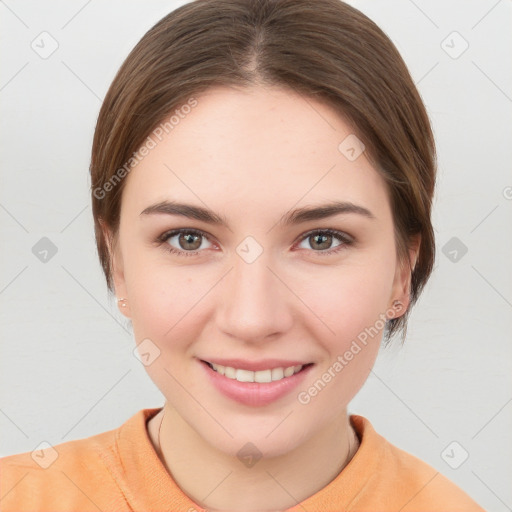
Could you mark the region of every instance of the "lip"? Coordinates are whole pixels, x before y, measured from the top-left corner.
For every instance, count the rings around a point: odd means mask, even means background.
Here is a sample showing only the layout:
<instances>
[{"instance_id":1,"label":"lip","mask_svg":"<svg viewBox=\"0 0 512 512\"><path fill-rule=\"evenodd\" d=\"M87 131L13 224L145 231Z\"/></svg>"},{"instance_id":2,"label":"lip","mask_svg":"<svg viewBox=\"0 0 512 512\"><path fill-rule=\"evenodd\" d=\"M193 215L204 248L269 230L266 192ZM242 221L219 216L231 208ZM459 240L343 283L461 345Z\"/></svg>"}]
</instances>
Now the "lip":
<instances>
[{"instance_id":1,"label":"lip","mask_svg":"<svg viewBox=\"0 0 512 512\"><path fill-rule=\"evenodd\" d=\"M309 363L299 372L289 377L286 377L280 380L267 383L243 382L228 378L216 372L203 360L198 360L199 363L212 385L223 395L241 404L253 407L261 407L267 405L280 399L287 395L301 383L315 364ZM278 365L261 367L262 362L268 365L270 360L250 364L254 365L249 369L247 360L245 367L241 366L232 366L236 368L247 369L253 371L258 371L258 369L269 369L284 366L294 366L293 361L285 362L279 361ZM228 361L233 364L235 360L218 360L221 361ZM230 364L219 363L224 366L230 366ZM253 370L256 365L259 368Z\"/></svg>"},{"instance_id":2,"label":"lip","mask_svg":"<svg viewBox=\"0 0 512 512\"><path fill-rule=\"evenodd\" d=\"M203 361L216 364L227 367L252 371L257 371L277 368L281 367L285 368L299 365L303 366L308 364L311 362L307 362L295 360L271 359L267 359L258 361L250 361L239 359L209 359L205 358Z\"/></svg>"}]
</instances>

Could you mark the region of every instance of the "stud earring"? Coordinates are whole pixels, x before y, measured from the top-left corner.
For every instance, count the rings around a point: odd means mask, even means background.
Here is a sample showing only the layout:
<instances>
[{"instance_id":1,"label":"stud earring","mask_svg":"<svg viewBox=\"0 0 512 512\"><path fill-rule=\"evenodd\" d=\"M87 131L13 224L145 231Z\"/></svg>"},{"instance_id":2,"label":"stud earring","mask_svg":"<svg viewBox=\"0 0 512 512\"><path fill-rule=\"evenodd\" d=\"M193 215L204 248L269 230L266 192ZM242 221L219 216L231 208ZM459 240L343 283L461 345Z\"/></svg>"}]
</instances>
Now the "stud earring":
<instances>
[{"instance_id":1,"label":"stud earring","mask_svg":"<svg viewBox=\"0 0 512 512\"><path fill-rule=\"evenodd\" d=\"M391 319L395 318L396 314L402 310L403 305L400 300L394 300L391 307L387 310L386 314L387 320L391 320Z\"/></svg>"},{"instance_id":2,"label":"stud earring","mask_svg":"<svg viewBox=\"0 0 512 512\"><path fill-rule=\"evenodd\" d=\"M399 311L401 310L403 306L400 300L394 300L393 303L393 309L397 311Z\"/></svg>"},{"instance_id":3,"label":"stud earring","mask_svg":"<svg viewBox=\"0 0 512 512\"><path fill-rule=\"evenodd\" d=\"M118 301L119 304L120 302L121 307L126 307L127 304L126 303L127 299L125 298L119 298Z\"/></svg>"}]
</instances>

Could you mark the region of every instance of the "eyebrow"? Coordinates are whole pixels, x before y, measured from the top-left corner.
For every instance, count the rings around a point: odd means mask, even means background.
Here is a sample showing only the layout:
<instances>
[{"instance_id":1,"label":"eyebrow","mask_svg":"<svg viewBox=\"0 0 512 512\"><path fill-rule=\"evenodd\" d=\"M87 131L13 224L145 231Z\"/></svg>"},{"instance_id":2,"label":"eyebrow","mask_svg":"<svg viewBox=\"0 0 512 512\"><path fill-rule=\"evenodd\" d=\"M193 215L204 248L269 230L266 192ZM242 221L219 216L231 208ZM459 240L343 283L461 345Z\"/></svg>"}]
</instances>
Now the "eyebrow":
<instances>
[{"instance_id":1,"label":"eyebrow","mask_svg":"<svg viewBox=\"0 0 512 512\"><path fill-rule=\"evenodd\" d=\"M376 219L371 211L364 207L348 202L333 201L329 203L316 206L309 206L300 208L286 212L277 223L284 226L295 225L309 221L320 220L341 214L354 214L361 215L370 219ZM225 217L203 207L172 201L162 201L145 208L140 215L163 214L180 216L201 221L209 224L221 226L228 228L228 223Z\"/></svg>"}]
</instances>

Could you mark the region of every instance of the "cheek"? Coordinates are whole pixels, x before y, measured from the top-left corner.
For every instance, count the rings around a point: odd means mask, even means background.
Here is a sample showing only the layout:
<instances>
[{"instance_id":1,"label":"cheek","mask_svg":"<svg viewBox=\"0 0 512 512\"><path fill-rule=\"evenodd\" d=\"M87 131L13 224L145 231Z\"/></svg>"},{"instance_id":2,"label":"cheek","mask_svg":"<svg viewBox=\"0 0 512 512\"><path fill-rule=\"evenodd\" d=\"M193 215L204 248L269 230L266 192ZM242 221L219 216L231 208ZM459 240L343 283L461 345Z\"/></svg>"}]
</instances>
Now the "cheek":
<instances>
[{"instance_id":1,"label":"cheek","mask_svg":"<svg viewBox=\"0 0 512 512\"><path fill-rule=\"evenodd\" d=\"M307 270L291 267L282 271L286 281L294 283L294 291L302 300L311 314L308 324L318 326L318 339L326 339L338 351L342 351L345 344L358 335L361 331L374 325L380 314L386 312L393 279L393 258L382 250L376 258L368 257L356 261L350 260L337 266L309 266ZM125 261L125 276L130 298L130 309L137 342L147 337L162 340L176 339L178 333L186 327L189 334L207 320L199 316L208 314L200 303L214 287L223 287L218 281L222 272L208 265L178 265L166 261L164 248L125 252L130 255Z\"/></svg>"},{"instance_id":2,"label":"cheek","mask_svg":"<svg viewBox=\"0 0 512 512\"><path fill-rule=\"evenodd\" d=\"M364 343L357 340L346 346L346 350L336 355L318 370L312 378L302 386L297 395L297 401L304 412L318 418L328 421L336 416L345 409L364 384L375 362L379 349L380 335L378 335L370 342Z\"/></svg>"},{"instance_id":3,"label":"cheek","mask_svg":"<svg viewBox=\"0 0 512 512\"><path fill-rule=\"evenodd\" d=\"M328 269L301 279L298 295L302 297L313 313L322 320L323 333L319 338L324 340L330 346L331 350L342 351L345 345L355 338L362 331L373 326L377 323L381 326L382 321L378 321L388 308L393 283L394 271L393 264L382 260L369 264L351 265L341 266L337 269Z\"/></svg>"},{"instance_id":4,"label":"cheek","mask_svg":"<svg viewBox=\"0 0 512 512\"><path fill-rule=\"evenodd\" d=\"M135 340L138 344L147 339L152 340L148 346L159 355L151 364L145 365L145 370L156 385L167 397L172 397L185 407L187 397L183 394L183 390L179 383L187 382L188 376L186 371L193 355L194 341L200 338L202 329L207 321L207 313L201 300L212 286L212 277L198 276L193 279L184 267L169 266L158 262L152 262L149 258L143 263L135 264L130 269L131 301L131 316ZM191 392L195 392L193 382L186 388Z\"/></svg>"},{"instance_id":5,"label":"cheek","mask_svg":"<svg viewBox=\"0 0 512 512\"><path fill-rule=\"evenodd\" d=\"M315 287L304 288L306 296L305 302L313 304L312 310L322 319L322 323L312 320L309 325L315 325L313 334L318 344L322 346L325 356L319 364L318 369L302 387L297 396L298 402L312 414L327 418L333 417L346 407L365 382L374 364L378 354L385 324L385 316L392 280L389 270L375 268L372 272L366 266L357 270L352 267L347 274L341 273L330 279L329 291L320 291Z\"/></svg>"},{"instance_id":6,"label":"cheek","mask_svg":"<svg viewBox=\"0 0 512 512\"><path fill-rule=\"evenodd\" d=\"M201 310L199 302L213 284L211 273L199 266L194 268L167 264L161 253L155 254L141 252L134 255L125 262L125 276L130 297L130 312L137 341L147 337L158 340L183 339L178 333L186 327L188 332L200 323L196 316Z\"/></svg>"}]
</instances>

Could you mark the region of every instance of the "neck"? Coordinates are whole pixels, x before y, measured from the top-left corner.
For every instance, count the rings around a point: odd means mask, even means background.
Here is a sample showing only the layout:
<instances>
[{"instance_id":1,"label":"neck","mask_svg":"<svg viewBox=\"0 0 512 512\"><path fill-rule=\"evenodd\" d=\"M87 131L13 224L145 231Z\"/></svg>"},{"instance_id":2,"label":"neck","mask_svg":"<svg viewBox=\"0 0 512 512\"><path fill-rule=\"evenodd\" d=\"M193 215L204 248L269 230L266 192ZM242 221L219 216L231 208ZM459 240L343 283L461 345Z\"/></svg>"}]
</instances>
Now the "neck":
<instances>
[{"instance_id":1,"label":"neck","mask_svg":"<svg viewBox=\"0 0 512 512\"><path fill-rule=\"evenodd\" d=\"M161 412L152 419L159 421L150 428L150 436L164 465L182 490L201 507L215 510L252 512L285 510L294 506L320 490L333 480L352 458L357 450L359 441L351 426L345 409L327 427L298 447L282 456L261 459L252 467L245 467L237 457L230 456L207 444L181 417L177 412L166 404Z\"/></svg>"}]
</instances>

